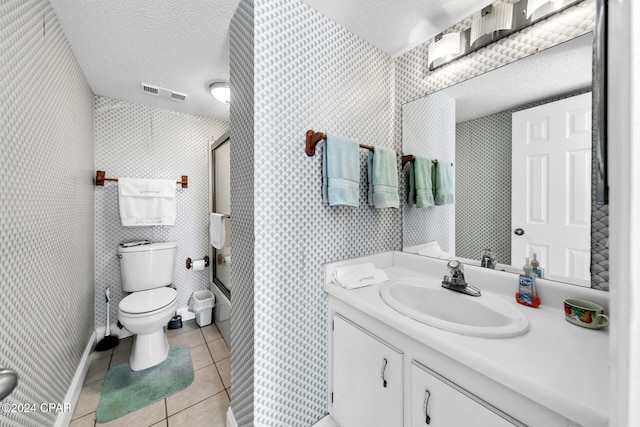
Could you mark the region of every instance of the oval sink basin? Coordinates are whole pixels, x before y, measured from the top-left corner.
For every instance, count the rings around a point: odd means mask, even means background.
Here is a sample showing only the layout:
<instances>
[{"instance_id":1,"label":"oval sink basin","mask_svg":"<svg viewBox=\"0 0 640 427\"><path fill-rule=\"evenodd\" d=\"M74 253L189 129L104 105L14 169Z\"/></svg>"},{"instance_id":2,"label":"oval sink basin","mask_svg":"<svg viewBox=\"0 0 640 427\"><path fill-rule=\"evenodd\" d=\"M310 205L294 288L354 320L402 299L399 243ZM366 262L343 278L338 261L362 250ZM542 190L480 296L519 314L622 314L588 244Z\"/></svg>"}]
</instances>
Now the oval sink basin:
<instances>
[{"instance_id":1,"label":"oval sink basin","mask_svg":"<svg viewBox=\"0 0 640 427\"><path fill-rule=\"evenodd\" d=\"M466 335L485 337L513 337L523 334L528 331L529 326L527 317L515 306L501 299L491 295L483 294L478 298L442 288L438 282L432 282L420 279L400 281L381 287L380 294L384 302L404 315L422 323L441 329Z\"/></svg>"}]
</instances>

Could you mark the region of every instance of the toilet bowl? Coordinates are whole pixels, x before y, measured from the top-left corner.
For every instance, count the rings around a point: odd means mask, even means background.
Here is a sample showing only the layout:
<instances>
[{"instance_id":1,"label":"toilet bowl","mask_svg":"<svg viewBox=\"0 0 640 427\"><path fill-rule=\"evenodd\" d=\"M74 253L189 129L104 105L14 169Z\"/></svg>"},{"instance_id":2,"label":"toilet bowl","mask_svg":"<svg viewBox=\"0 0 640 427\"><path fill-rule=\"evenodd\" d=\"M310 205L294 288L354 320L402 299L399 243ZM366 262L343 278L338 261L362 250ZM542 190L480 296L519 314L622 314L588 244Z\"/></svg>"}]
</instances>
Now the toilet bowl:
<instances>
[{"instance_id":1,"label":"toilet bowl","mask_svg":"<svg viewBox=\"0 0 640 427\"><path fill-rule=\"evenodd\" d=\"M118 256L120 260L122 289L130 294L120 301L118 308L118 319L125 328L135 335L130 360L131 369L137 371L149 368L162 362L168 357L169 345L163 328L175 314L177 306L177 293L175 289L167 287L173 283L177 248L177 242L163 242L122 247L118 247Z\"/></svg>"},{"instance_id":2,"label":"toilet bowl","mask_svg":"<svg viewBox=\"0 0 640 427\"><path fill-rule=\"evenodd\" d=\"M168 356L169 346L164 327L175 314L177 306L177 293L174 289L166 287L132 293L119 303L118 318L124 327L135 335L133 348L130 358L131 369L135 371L143 370L156 365L165 360Z\"/></svg>"}]
</instances>

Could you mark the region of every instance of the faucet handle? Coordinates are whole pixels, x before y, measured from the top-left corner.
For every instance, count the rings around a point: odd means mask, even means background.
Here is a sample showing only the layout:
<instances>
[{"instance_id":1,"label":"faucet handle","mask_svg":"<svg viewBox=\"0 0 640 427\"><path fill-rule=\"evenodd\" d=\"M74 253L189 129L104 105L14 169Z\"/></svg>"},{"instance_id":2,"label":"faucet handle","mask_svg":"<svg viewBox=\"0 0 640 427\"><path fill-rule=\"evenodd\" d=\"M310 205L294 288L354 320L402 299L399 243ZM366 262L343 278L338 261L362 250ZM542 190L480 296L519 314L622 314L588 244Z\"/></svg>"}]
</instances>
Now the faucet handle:
<instances>
[{"instance_id":1,"label":"faucet handle","mask_svg":"<svg viewBox=\"0 0 640 427\"><path fill-rule=\"evenodd\" d=\"M463 273L463 265L457 260L452 260L448 262L447 266L450 272L453 277L460 277Z\"/></svg>"}]
</instances>

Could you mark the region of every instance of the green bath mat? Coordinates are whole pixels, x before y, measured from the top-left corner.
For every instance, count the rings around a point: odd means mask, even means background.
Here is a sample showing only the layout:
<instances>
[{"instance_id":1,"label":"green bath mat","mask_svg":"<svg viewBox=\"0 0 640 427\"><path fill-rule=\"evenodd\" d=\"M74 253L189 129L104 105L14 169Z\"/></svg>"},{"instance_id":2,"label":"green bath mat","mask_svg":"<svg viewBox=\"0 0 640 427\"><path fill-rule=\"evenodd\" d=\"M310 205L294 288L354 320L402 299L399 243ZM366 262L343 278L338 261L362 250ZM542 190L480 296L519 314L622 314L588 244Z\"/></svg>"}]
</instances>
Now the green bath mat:
<instances>
[{"instance_id":1,"label":"green bath mat","mask_svg":"<svg viewBox=\"0 0 640 427\"><path fill-rule=\"evenodd\" d=\"M101 423L107 422L122 416L174 394L188 387L193 382L194 376L193 368L189 350L187 346L180 346L170 350L167 359L159 365L140 371L132 371L128 363L117 365L107 372L102 392L96 413L96 422Z\"/></svg>"}]
</instances>

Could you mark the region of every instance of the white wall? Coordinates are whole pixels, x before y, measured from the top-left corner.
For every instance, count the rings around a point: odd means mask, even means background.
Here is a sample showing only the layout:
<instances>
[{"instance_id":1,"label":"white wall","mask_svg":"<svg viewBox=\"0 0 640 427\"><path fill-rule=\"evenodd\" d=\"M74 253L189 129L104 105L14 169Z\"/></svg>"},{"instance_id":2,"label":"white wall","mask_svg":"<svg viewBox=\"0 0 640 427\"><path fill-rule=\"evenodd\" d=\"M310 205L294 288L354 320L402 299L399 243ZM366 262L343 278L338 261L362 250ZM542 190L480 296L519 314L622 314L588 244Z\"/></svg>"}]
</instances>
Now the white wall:
<instances>
[{"instance_id":1,"label":"white wall","mask_svg":"<svg viewBox=\"0 0 640 427\"><path fill-rule=\"evenodd\" d=\"M640 5L632 0L608 1L609 12L608 29L608 136L608 165L610 185L611 308L610 349L611 383L610 393L603 392L609 397L611 427L640 426L640 324L640 205L640 122L640 39L640 29L637 24L640 19Z\"/></svg>"}]
</instances>

